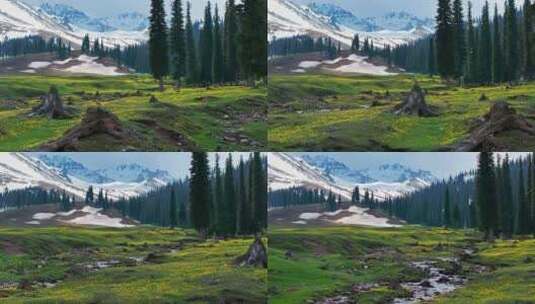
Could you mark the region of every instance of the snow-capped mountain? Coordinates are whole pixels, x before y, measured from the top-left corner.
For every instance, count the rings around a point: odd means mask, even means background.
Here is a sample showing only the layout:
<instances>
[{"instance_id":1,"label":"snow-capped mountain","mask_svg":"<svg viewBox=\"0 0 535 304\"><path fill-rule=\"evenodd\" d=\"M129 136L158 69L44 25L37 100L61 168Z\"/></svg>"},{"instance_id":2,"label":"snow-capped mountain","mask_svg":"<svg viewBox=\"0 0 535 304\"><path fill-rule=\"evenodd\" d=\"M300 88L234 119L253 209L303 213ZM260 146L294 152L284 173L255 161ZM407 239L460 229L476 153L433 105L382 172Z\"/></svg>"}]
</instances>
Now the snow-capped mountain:
<instances>
[{"instance_id":1,"label":"snow-capped mountain","mask_svg":"<svg viewBox=\"0 0 535 304\"><path fill-rule=\"evenodd\" d=\"M423 37L432 33L433 24L431 19L420 19L403 12L388 14L382 17L374 18L359 18L347 10L331 4L312 4L308 6L295 4L290 0L268 0L268 31L269 39L295 36L304 34L316 37L329 37L349 47L356 33L363 39L367 36L377 47L381 48L385 45L395 46L405 44Z\"/></svg>"},{"instance_id":2,"label":"snow-capped mountain","mask_svg":"<svg viewBox=\"0 0 535 304\"><path fill-rule=\"evenodd\" d=\"M294 155L285 153L268 153L268 185L271 190L275 190L301 186L310 188L323 189L341 195L349 200L354 187L358 185L362 193L366 190L373 191L375 196L379 199L384 199L388 197L396 197L429 185L436 179L430 172L419 170L412 170L398 164L381 166L377 169L360 171L352 169L342 163L323 155L308 156L298 157Z\"/></svg>"},{"instance_id":3,"label":"snow-capped mountain","mask_svg":"<svg viewBox=\"0 0 535 304\"><path fill-rule=\"evenodd\" d=\"M147 16L136 12L124 13L112 17L96 18L92 17L81 11L71 6L63 4L58 4L44 3L38 8L51 16L53 16L63 24L67 26L74 26L84 30L87 30L95 32L107 32L120 30L123 31L142 31L148 28L149 24Z\"/></svg>"},{"instance_id":4,"label":"snow-capped mountain","mask_svg":"<svg viewBox=\"0 0 535 304\"><path fill-rule=\"evenodd\" d=\"M117 17L113 20L99 20L103 23L100 29L98 22L88 17L85 13L72 9L61 6L55 14L62 16L61 18L56 15L53 15L46 11L52 12L54 7L53 5L43 8L37 8L27 4L20 0L0 0L0 39L24 37L30 35L39 35L46 38L55 37L59 37L65 41L70 43L75 47L81 46L82 40L85 34L89 34L92 39L98 38L103 40L104 44L108 47L112 47L116 45L124 46L139 43L148 39L147 30L129 30L118 27L119 24L129 24L125 20L124 16ZM134 16L133 20L137 20L140 16ZM70 20L75 20L77 24L73 24Z\"/></svg>"},{"instance_id":5,"label":"snow-capped mountain","mask_svg":"<svg viewBox=\"0 0 535 304\"><path fill-rule=\"evenodd\" d=\"M325 155L317 154L312 155L304 155L303 158L306 162L323 171L324 173L351 183L370 183L377 182L400 183L415 180L420 180L427 183L431 183L437 180L437 179L431 172L422 170L415 170L397 163L382 165L376 168L370 168L362 170L357 170L349 167L343 163Z\"/></svg>"},{"instance_id":6,"label":"snow-capped mountain","mask_svg":"<svg viewBox=\"0 0 535 304\"><path fill-rule=\"evenodd\" d=\"M146 179L140 182L118 181L100 172L92 171L80 164L68 159L54 158L46 159L51 165L40 159L24 153L0 153L0 189L7 188L11 190L16 189L21 189L29 187L38 187L64 190L68 193L80 197L84 197L87 189L91 184L97 189L101 189L106 192L111 199L118 199L124 197L132 197L148 191L156 187L166 185L165 173L161 179L157 178Z\"/></svg>"},{"instance_id":7,"label":"snow-capped mountain","mask_svg":"<svg viewBox=\"0 0 535 304\"><path fill-rule=\"evenodd\" d=\"M360 18L356 16L351 12L337 5L328 3L319 3L313 2L307 6L313 11L318 14L329 17L331 23L346 26L351 29L362 32L393 31L410 31L416 28L424 28L430 31L435 27L435 21L430 18L419 18L406 12L392 12L379 17L372 17Z\"/></svg>"},{"instance_id":8,"label":"snow-capped mountain","mask_svg":"<svg viewBox=\"0 0 535 304\"><path fill-rule=\"evenodd\" d=\"M153 170L137 164L123 164L104 169L95 170L91 170L82 164L69 157L55 154L51 155L47 154L40 154L38 158L49 166L55 168L60 171L63 175L77 178L83 181L90 183L102 184L115 182L132 183L141 183L147 181L155 180L165 183L171 182L174 178L166 171L157 169Z\"/></svg>"}]
</instances>

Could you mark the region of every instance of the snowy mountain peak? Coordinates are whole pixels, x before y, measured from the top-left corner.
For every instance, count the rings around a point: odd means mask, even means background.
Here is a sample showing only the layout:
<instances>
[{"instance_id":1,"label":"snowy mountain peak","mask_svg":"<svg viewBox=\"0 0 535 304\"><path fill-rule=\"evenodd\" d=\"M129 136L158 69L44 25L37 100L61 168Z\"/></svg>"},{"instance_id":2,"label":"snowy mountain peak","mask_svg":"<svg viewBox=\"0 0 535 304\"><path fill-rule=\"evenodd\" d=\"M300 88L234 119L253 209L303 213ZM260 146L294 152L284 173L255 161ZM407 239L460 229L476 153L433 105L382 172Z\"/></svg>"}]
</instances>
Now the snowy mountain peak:
<instances>
[{"instance_id":1,"label":"snowy mountain peak","mask_svg":"<svg viewBox=\"0 0 535 304\"><path fill-rule=\"evenodd\" d=\"M431 19L422 19L403 12L390 13L382 17L360 18L356 16L351 12L337 5L317 2L305 6L296 4L289 0L268 0L268 25L269 39L288 37L299 35L309 35L313 37L329 37L349 47L355 34L359 34L362 39L366 37L379 47L389 45L393 46L405 44L431 34L435 22Z\"/></svg>"},{"instance_id":2,"label":"snowy mountain peak","mask_svg":"<svg viewBox=\"0 0 535 304\"><path fill-rule=\"evenodd\" d=\"M88 183L105 184L114 182L131 183L151 182L155 180L165 183L170 182L174 179L167 171L156 169L150 169L135 163L123 164L110 168L95 170L88 169L87 167L67 156L42 154L37 157L43 162L49 166L55 168L64 175L74 177Z\"/></svg>"},{"instance_id":3,"label":"snowy mountain peak","mask_svg":"<svg viewBox=\"0 0 535 304\"><path fill-rule=\"evenodd\" d=\"M72 26L85 30L97 32L108 32L120 30L123 31L144 31L148 26L148 17L138 12L126 12L112 17L96 18L91 17L87 14L71 6L63 4L52 3L43 3L40 7L40 9L50 15L56 17L63 25Z\"/></svg>"}]
</instances>

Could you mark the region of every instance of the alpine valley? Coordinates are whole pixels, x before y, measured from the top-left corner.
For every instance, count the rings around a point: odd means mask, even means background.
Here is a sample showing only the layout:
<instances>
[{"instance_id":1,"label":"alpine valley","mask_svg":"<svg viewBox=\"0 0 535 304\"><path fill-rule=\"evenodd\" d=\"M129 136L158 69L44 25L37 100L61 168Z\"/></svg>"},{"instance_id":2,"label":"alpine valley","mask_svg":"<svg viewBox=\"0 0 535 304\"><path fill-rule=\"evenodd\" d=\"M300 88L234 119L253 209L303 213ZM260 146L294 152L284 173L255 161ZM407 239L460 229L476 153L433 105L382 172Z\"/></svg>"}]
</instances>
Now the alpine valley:
<instances>
[{"instance_id":1,"label":"alpine valley","mask_svg":"<svg viewBox=\"0 0 535 304\"><path fill-rule=\"evenodd\" d=\"M386 3L321 0L309 1L269 0L269 49L268 56L270 110L269 114L268 146L274 151L341 151L392 151L396 152L443 151L475 152L484 150L501 151L531 151L535 146L534 90L535 82L535 6L532 0L506 0L506 10L494 3L481 7L465 1L407 0L406 10L422 13L417 17L399 9L399 0L394 6ZM364 11L373 11L378 16L359 16ZM423 10L431 4L432 10Z\"/></svg>"},{"instance_id":2,"label":"alpine valley","mask_svg":"<svg viewBox=\"0 0 535 304\"><path fill-rule=\"evenodd\" d=\"M267 69L265 65L267 25L254 27L247 24L267 23L267 15L259 14L267 5L265 1L254 2L252 6L244 7L241 0L225 6L216 7L208 3L177 1L158 1L142 0L148 4L139 11L133 11L127 2L116 6L104 15L94 16L80 9L83 0L70 1L69 5L53 2L32 6L22 0L0 0L0 151L47 151L51 152L74 151L213 151L255 151L267 146L266 121ZM248 34L247 45L237 38ZM203 15L198 14L200 5L206 5ZM235 30L225 30L225 22L231 22L227 25ZM162 20L151 24L150 20Z\"/></svg>"},{"instance_id":3,"label":"alpine valley","mask_svg":"<svg viewBox=\"0 0 535 304\"><path fill-rule=\"evenodd\" d=\"M386 304L428 303L438 304L485 303L514 303L529 302L535 295L532 288L535 279L531 274L535 268L533 257L535 246L534 230L535 190L535 156L531 153L459 153L441 152L419 153L391 153L378 156L355 152L335 153L269 153L269 303L292 304L306 303L325 304ZM356 170L351 167L366 168L368 163L380 164L369 169ZM406 163L421 166L422 170L400 165ZM430 172L446 176L452 174L449 178L437 179Z\"/></svg>"}]
</instances>

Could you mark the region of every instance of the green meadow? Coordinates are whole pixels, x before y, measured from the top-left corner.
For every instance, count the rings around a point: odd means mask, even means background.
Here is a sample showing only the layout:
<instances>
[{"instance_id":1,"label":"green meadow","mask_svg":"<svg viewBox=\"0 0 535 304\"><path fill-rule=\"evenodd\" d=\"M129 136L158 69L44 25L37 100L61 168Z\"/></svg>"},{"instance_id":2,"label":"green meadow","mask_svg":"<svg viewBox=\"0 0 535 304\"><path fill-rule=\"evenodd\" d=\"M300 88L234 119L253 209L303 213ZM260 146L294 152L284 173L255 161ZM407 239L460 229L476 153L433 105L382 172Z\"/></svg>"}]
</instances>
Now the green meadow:
<instances>
[{"instance_id":1,"label":"green meadow","mask_svg":"<svg viewBox=\"0 0 535 304\"><path fill-rule=\"evenodd\" d=\"M82 139L78 145L81 151L119 151L126 150L149 151L163 151L202 150L206 151L225 150L231 151L246 150L258 150L266 145L266 124L265 120L266 98L266 88L252 88L241 86L216 86L208 88L196 88L186 87L177 91L169 81L164 92L159 91L154 80L148 76L138 75L116 77L88 76L67 77L63 76L11 75L0 77L0 151L20 151L35 150L44 144L62 137L67 131L80 123L88 107L101 107L115 114L131 135L126 142L119 142L108 136L97 135ZM74 110L74 116L69 119L50 119L46 117L29 117L33 107L38 106L40 97L46 94L52 84L57 87L63 103ZM150 103L151 95L158 100L154 103Z\"/></svg>"},{"instance_id":2,"label":"green meadow","mask_svg":"<svg viewBox=\"0 0 535 304\"><path fill-rule=\"evenodd\" d=\"M388 303L397 298L403 298L411 295L399 285L406 282L417 282L425 278L426 274L411 266L410 262L431 261L448 271L455 272L468 280L465 284L452 292L441 295L426 303L492 303L496 304L525 303L533 303L535 294L535 239L499 240L493 243L483 242L479 233L472 230L449 229L409 226L389 229L341 226L315 227L289 228L271 227L269 235L270 244L269 259L269 287L270 303L309 303L349 291L351 301L355 303ZM445 262L453 258L459 259L460 269L453 270L453 263ZM355 291L355 286L364 286L369 285L366 289ZM467 249L474 252L469 256L462 256Z\"/></svg>"},{"instance_id":3,"label":"green meadow","mask_svg":"<svg viewBox=\"0 0 535 304\"><path fill-rule=\"evenodd\" d=\"M69 226L42 228L0 228L0 303L266 303L266 269L236 266L233 259L244 254L253 240L249 239L237 239L200 241L193 231L145 226L124 229L68 227ZM99 263L108 267L96 267Z\"/></svg>"},{"instance_id":4,"label":"green meadow","mask_svg":"<svg viewBox=\"0 0 535 304\"><path fill-rule=\"evenodd\" d=\"M527 83L511 87L499 86L460 87L442 82L440 78L421 75L375 76L340 76L323 74L289 75L273 74L269 79L269 91L270 109L268 117L268 143L272 150L309 151L438 151L453 150L457 144L468 136L472 127L489 111L495 101L507 101L520 114L535 124L535 83ZM400 116L393 114L393 108L403 101L404 97L411 89L415 81L426 90L426 102L440 114L436 117ZM529 150L535 149L535 142L525 142L513 130L500 135L509 147L508 151ZM480 101L482 95L488 99Z\"/></svg>"}]
</instances>

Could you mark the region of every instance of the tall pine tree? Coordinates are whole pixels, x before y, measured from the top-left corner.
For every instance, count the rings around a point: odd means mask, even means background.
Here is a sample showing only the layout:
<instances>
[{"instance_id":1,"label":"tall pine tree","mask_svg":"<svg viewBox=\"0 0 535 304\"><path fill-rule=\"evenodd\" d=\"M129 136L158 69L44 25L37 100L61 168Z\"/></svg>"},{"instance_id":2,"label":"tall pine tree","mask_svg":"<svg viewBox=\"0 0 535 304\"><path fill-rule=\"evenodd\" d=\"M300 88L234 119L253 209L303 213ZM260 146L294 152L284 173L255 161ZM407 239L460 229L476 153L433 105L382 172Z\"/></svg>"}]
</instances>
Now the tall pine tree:
<instances>
[{"instance_id":1,"label":"tall pine tree","mask_svg":"<svg viewBox=\"0 0 535 304\"><path fill-rule=\"evenodd\" d=\"M163 0L151 0L151 10L150 21L149 38L150 62L152 74L155 79L159 81L160 91L164 91L164 83L163 78L168 75L169 69L168 50L167 27L165 17L165 13Z\"/></svg>"}]
</instances>

